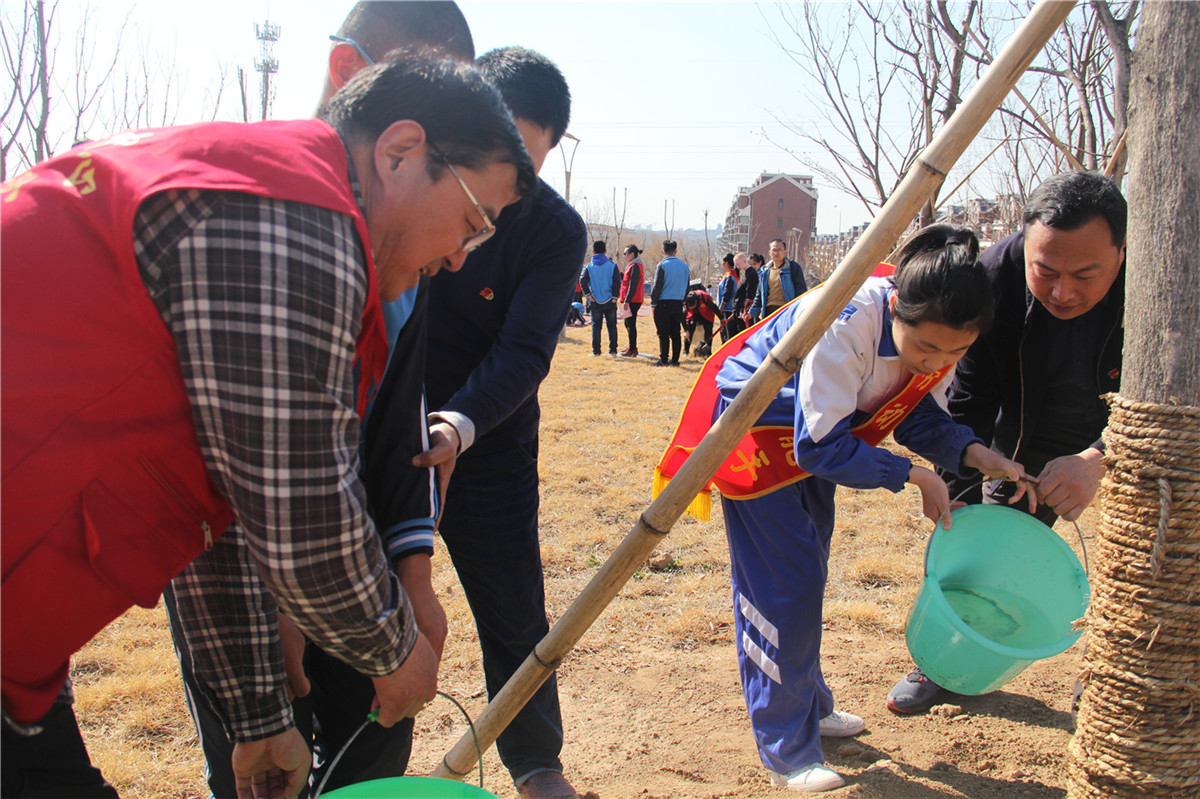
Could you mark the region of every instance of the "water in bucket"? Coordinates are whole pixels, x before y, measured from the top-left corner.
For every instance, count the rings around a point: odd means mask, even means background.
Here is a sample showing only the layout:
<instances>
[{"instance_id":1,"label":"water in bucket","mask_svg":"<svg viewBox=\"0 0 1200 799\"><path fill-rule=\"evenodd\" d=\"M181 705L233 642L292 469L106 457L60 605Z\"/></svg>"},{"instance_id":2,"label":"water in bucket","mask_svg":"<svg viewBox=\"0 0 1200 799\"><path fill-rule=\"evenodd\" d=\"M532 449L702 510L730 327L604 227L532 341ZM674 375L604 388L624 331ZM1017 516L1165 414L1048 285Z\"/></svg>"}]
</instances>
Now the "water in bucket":
<instances>
[{"instance_id":1,"label":"water in bucket","mask_svg":"<svg viewBox=\"0 0 1200 799\"><path fill-rule=\"evenodd\" d=\"M908 648L918 666L936 683L959 694L981 694L995 690L1036 660L1064 652L1080 635L1071 624L1085 613L1088 597L1087 575L1072 550L1056 533L1033 517L1012 508L977 504L954 511L952 529L937 528L927 544L925 581L911 611L906 629Z\"/></svg>"},{"instance_id":2,"label":"water in bucket","mask_svg":"<svg viewBox=\"0 0 1200 799\"><path fill-rule=\"evenodd\" d=\"M965 624L987 639L1002 645L1023 648L1040 645L1044 641L1057 639L1051 620L1034 602L1020 595L994 588L983 589L966 587L950 587L943 585L941 590L950 607Z\"/></svg>"}]
</instances>

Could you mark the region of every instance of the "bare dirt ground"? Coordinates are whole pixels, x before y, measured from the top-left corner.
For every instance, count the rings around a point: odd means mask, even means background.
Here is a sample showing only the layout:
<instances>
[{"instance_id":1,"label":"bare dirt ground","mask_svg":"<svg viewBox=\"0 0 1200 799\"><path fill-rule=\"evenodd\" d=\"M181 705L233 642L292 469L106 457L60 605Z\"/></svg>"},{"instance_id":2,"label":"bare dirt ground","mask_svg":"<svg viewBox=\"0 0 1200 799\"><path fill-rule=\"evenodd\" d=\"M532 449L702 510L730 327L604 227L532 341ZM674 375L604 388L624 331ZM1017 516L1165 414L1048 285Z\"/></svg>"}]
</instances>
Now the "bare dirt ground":
<instances>
[{"instance_id":1,"label":"bare dirt ground","mask_svg":"<svg viewBox=\"0 0 1200 799\"><path fill-rule=\"evenodd\" d=\"M883 703L887 690L910 666L903 633L906 614L921 585L921 553L931 524L920 518L920 498L913 489L894 496L887 491L840 491L825 610L823 669L839 707L865 717L868 730L855 739L824 739L827 760L849 783L830 797L1064 797L1067 746L1073 726L1069 708L1080 645L1055 658L1037 663L994 695L959 698L935 715L904 719L888 712ZM701 799L782 796L757 758L739 685L731 621L728 559L718 504L712 522L683 518L659 546L660 558L636 574L558 671L566 737L563 760L572 783L605 799ZM565 611L650 502L651 471L700 365L694 358L678 369L652 369L646 359L591 358L590 328L569 328L542 391L541 516L549 614L553 622ZM183 713L168 640L158 610L131 613L76 659L80 714L94 758L125 797L204 796L199 752ZM476 716L486 703L472 622L455 576L443 552L435 560L435 580L452 625L439 685ZM440 698L418 720L410 774L428 774L468 728L457 708ZM484 752L483 785L501 797L516 795L494 749ZM655 348L652 322L640 320L643 351ZM1093 510L1080 524L1090 543ZM1059 532L1074 546L1074 529L1060 524Z\"/></svg>"}]
</instances>

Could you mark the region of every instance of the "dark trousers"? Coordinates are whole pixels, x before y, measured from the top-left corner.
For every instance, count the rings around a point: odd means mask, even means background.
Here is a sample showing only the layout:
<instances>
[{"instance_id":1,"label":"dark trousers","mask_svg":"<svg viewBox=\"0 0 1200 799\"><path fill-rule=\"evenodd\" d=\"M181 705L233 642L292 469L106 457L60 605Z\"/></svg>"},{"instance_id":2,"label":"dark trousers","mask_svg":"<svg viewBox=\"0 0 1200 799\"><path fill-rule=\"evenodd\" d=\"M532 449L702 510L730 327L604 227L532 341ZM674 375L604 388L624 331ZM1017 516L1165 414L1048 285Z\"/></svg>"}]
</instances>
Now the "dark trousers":
<instances>
[{"instance_id":1,"label":"dark trousers","mask_svg":"<svg viewBox=\"0 0 1200 799\"><path fill-rule=\"evenodd\" d=\"M709 342L711 350L713 321L700 317L689 321L685 319L682 323L684 334L683 353L688 355L695 335L695 331L698 327L704 331L703 342ZM696 342L697 348L701 342Z\"/></svg>"},{"instance_id":2,"label":"dark trousers","mask_svg":"<svg viewBox=\"0 0 1200 799\"><path fill-rule=\"evenodd\" d=\"M500 447L485 441L486 451L467 450L457 461L449 486L439 531L457 572L477 625L489 700L505 684L548 631L538 529L538 493L537 441ZM555 675L551 675L497 739L498 755L516 782L536 771L561 770L562 723Z\"/></svg>"},{"instance_id":3,"label":"dark trousers","mask_svg":"<svg viewBox=\"0 0 1200 799\"><path fill-rule=\"evenodd\" d=\"M681 326L683 315L683 300L659 300L654 308L654 319L660 347L660 362L678 364L681 347ZM670 358L667 357L670 348Z\"/></svg>"},{"instance_id":4,"label":"dark trousers","mask_svg":"<svg viewBox=\"0 0 1200 799\"><path fill-rule=\"evenodd\" d=\"M294 700L292 704L297 728L317 751L319 763L310 776L310 785L314 790L323 777L329 764L367 717L375 692L371 680L310 642L305 649L304 668L312 688L308 696ZM192 670L190 653L180 627L172 587L168 586L163 598L180 665L186 698L206 761L205 774L212 796L218 799L233 799L237 796L231 761L233 746L225 735L224 728L205 691ZM348 748L325 786L325 791L367 780L403 776L411 753L413 719L405 719L389 728L370 723Z\"/></svg>"},{"instance_id":5,"label":"dark trousers","mask_svg":"<svg viewBox=\"0 0 1200 799\"><path fill-rule=\"evenodd\" d=\"M38 723L43 731L29 737L10 729L7 723L1 722L0 794L4 797L54 797L62 799L117 799L118 794L104 779L99 770L92 766L71 705L64 702L55 702L51 709Z\"/></svg>"},{"instance_id":6,"label":"dark trousers","mask_svg":"<svg viewBox=\"0 0 1200 799\"><path fill-rule=\"evenodd\" d=\"M601 354L601 323L607 323L610 355L617 353L617 329L616 325L617 309L615 299L605 303L593 303L591 311L593 354Z\"/></svg>"},{"instance_id":7,"label":"dark trousers","mask_svg":"<svg viewBox=\"0 0 1200 799\"><path fill-rule=\"evenodd\" d=\"M629 302L628 304L630 312L630 316L623 321L627 331L629 346L630 349L637 350L637 316L642 303Z\"/></svg>"}]
</instances>

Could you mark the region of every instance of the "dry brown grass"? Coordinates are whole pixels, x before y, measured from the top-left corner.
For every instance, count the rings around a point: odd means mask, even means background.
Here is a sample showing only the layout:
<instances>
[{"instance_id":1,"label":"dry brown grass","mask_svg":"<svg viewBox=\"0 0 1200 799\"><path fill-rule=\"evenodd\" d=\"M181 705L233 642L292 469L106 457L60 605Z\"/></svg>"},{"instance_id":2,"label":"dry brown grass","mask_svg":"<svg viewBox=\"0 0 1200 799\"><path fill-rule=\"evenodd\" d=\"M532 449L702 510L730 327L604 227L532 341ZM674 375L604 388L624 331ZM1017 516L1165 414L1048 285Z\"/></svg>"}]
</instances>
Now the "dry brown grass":
<instances>
[{"instance_id":1,"label":"dry brown grass","mask_svg":"<svg viewBox=\"0 0 1200 799\"><path fill-rule=\"evenodd\" d=\"M640 569L558 670L569 742L563 758L607 799L638 795L659 779L658 796L770 796L751 744L734 672L728 558L718 502L713 519L706 523L683 517L660 545L661 563ZM653 369L647 359L590 358L590 329L568 329L542 391L541 529L549 617L558 619L649 504L652 470L700 366L690 359L679 369ZM81 652L75 662L79 714L93 758L126 799L204 796L200 754L184 706L162 609L128 613ZM852 662L863 647L894 653L871 691L884 692L902 661L905 615L919 588L924 540L930 525L920 517L920 497L910 488L896 496L884 491L840 491L825 615L826 642L847 649L832 662ZM443 551L435 559L435 584L443 600L451 628L439 684L477 715L486 702L474 628L462 591ZM683 746L724 729L732 742L712 749L713 767L738 786L719 794L690 792L691 768L630 770L659 745ZM467 727L451 704L442 700L418 719L411 773L428 773ZM493 750L484 757L488 788L502 794L508 781ZM605 736L602 722L613 714L663 732L640 733L640 725ZM663 694L680 718L644 707ZM655 348L652 322L642 318L640 329L646 351ZM591 692L598 686L607 692L598 705ZM875 797L899 795L886 788ZM718 676L695 673L720 668Z\"/></svg>"}]
</instances>

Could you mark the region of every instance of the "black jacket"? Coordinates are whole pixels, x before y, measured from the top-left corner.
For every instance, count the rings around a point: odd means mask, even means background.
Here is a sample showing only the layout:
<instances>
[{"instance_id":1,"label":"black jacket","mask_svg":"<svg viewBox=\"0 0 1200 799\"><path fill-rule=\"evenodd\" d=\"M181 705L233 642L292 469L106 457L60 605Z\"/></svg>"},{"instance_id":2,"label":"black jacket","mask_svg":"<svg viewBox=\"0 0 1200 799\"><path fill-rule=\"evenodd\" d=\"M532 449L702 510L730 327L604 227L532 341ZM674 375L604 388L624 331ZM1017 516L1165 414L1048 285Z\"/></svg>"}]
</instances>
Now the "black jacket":
<instances>
[{"instance_id":1,"label":"black jacket","mask_svg":"<svg viewBox=\"0 0 1200 799\"><path fill-rule=\"evenodd\" d=\"M757 267L747 266L734 296L734 315L739 316L753 305L758 292L759 277Z\"/></svg>"},{"instance_id":2,"label":"black jacket","mask_svg":"<svg viewBox=\"0 0 1200 799\"><path fill-rule=\"evenodd\" d=\"M972 428L979 437L1035 474L1045 465L1022 460L1028 442L1024 439L1034 428L1047 396L1048 383L1047 366L1049 326L1054 322L1048 311L1036 301L1026 285L1022 232L1008 237L986 250L979 258L992 279L995 296L995 315L991 330L975 342L958 365L949 394L949 409L954 420ZM1104 301L1095 309L1103 315L1099 325L1100 335L1094 365L1097 390L1100 396L1119 389L1122 356L1125 270L1123 265ZM1097 442L1107 421L1107 411L1087 420L1086 428L1070 432L1084 439ZM952 497L968 485L968 480L947 475ZM980 502L980 490L974 489L963 498L969 502Z\"/></svg>"}]
</instances>

